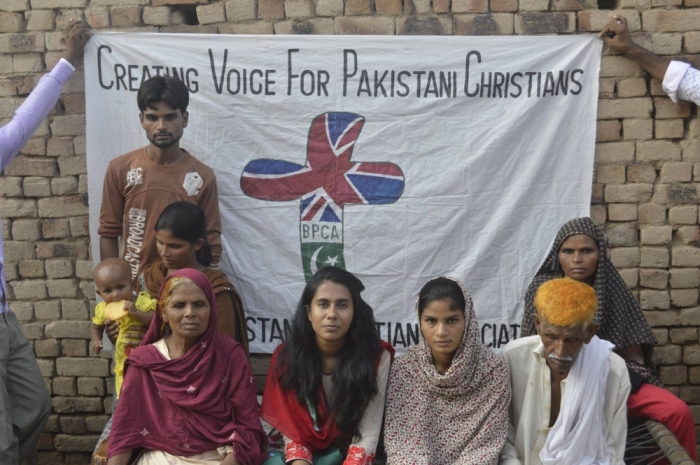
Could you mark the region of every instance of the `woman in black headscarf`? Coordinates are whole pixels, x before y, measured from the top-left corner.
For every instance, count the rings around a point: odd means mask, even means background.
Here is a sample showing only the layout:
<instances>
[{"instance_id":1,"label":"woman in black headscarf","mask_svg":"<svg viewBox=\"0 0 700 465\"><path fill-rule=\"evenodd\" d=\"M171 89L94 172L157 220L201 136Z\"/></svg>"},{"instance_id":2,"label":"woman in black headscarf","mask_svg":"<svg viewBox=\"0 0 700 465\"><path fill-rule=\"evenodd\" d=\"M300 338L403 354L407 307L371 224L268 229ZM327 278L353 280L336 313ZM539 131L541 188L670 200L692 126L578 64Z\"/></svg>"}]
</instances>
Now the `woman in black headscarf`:
<instances>
[{"instance_id":1,"label":"woman in black headscarf","mask_svg":"<svg viewBox=\"0 0 700 465\"><path fill-rule=\"evenodd\" d=\"M521 326L522 336L536 335L534 320L535 313L534 298L540 286L546 281L564 276L588 283L595 289L598 305L594 322L600 325L598 336L615 344L615 351L625 359L629 370L632 389L628 402L628 416L648 418L662 423L671 429L692 458L697 461L697 453L695 445L695 427L693 418L686 404L664 388L656 374L656 370L652 360L653 349L657 342L638 303L610 260L604 232L589 218L577 218L566 223L557 234L553 246L529 287L525 297L525 309Z\"/></svg>"}]
</instances>

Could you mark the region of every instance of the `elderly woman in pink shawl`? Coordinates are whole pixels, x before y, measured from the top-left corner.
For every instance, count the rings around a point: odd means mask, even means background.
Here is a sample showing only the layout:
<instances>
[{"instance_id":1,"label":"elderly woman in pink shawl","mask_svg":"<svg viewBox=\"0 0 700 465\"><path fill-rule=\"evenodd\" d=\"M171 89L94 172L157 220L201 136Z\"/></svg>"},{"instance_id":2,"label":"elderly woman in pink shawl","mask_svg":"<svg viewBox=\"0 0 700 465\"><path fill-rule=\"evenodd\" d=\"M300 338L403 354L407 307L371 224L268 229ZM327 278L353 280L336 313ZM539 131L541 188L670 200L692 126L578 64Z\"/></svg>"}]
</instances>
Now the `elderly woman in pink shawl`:
<instances>
[{"instance_id":1,"label":"elderly woman in pink shawl","mask_svg":"<svg viewBox=\"0 0 700 465\"><path fill-rule=\"evenodd\" d=\"M481 343L471 297L458 281L447 277L438 277L426 283L420 291L416 307L424 343L412 347L394 362L390 375L385 417L385 444L388 465L468 465L498 464L499 453L506 440L508 425L508 409L511 398L510 378L504 360Z\"/></svg>"}]
</instances>

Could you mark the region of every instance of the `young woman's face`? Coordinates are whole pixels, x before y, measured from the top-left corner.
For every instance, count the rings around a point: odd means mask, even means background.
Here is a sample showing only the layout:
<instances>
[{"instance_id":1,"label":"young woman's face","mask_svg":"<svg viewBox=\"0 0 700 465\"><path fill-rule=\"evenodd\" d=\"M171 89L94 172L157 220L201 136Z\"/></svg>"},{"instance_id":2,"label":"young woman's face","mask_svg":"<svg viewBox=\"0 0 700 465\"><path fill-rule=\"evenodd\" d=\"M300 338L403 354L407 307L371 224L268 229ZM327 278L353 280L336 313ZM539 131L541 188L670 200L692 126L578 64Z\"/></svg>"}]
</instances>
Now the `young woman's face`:
<instances>
[{"instance_id":1,"label":"young woman's face","mask_svg":"<svg viewBox=\"0 0 700 465\"><path fill-rule=\"evenodd\" d=\"M354 314L354 309L352 297L348 289L343 285L328 281L324 281L317 289L311 303L307 308L307 315L318 340L326 342L337 342L345 339L352 322Z\"/></svg>"},{"instance_id":2,"label":"young woman's face","mask_svg":"<svg viewBox=\"0 0 700 465\"><path fill-rule=\"evenodd\" d=\"M596 274L599 255L598 247L595 240L591 237L585 234L577 234L569 237L562 243L558 255L559 261L566 277L579 281L585 282L592 285Z\"/></svg>"},{"instance_id":3,"label":"young woman's face","mask_svg":"<svg viewBox=\"0 0 700 465\"><path fill-rule=\"evenodd\" d=\"M466 324L465 315L463 311L453 307L453 302L449 299L433 300L427 304L423 310L420 320L420 325L423 336L433 354L453 354L459 346L465 330Z\"/></svg>"},{"instance_id":4,"label":"young woman's face","mask_svg":"<svg viewBox=\"0 0 700 465\"><path fill-rule=\"evenodd\" d=\"M174 270L191 267L194 267L196 263L196 253L203 244L201 238L197 243L193 244L186 240L175 237L170 231L162 229L156 232L156 244L158 252L167 269Z\"/></svg>"}]
</instances>

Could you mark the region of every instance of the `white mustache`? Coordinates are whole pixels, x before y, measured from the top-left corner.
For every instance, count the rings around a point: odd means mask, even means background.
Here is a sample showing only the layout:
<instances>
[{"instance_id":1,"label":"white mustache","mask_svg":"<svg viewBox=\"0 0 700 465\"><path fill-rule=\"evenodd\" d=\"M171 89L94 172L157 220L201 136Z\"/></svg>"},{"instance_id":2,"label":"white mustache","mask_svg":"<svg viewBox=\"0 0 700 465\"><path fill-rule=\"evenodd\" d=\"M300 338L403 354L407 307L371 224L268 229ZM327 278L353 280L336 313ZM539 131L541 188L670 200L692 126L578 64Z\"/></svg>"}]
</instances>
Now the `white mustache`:
<instances>
[{"instance_id":1,"label":"white mustache","mask_svg":"<svg viewBox=\"0 0 700 465\"><path fill-rule=\"evenodd\" d=\"M551 359L563 362L572 362L574 361L573 357L567 356L561 357L557 356L553 353L552 353L547 356L548 359Z\"/></svg>"}]
</instances>

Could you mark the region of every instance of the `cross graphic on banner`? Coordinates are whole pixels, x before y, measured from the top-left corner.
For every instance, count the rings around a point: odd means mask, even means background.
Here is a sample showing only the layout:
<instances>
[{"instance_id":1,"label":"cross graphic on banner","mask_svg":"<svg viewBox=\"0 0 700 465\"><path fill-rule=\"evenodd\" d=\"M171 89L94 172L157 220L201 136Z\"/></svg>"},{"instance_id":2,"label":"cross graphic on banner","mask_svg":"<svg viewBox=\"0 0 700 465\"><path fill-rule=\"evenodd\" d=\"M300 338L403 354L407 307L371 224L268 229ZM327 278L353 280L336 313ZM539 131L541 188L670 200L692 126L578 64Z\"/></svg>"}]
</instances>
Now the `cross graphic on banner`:
<instances>
[{"instance_id":1,"label":"cross graphic on banner","mask_svg":"<svg viewBox=\"0 0 700 465\"><path fill-rule=\"evenodd\" d=\"M274 201L286 201L300 199L300 234L302 263L306 281L320 268L331 265L345 268L343 232L343 208L345 204L392 204L401 197L404 187L404 178L401 169L396 164L388 162L352 162L351 158L355 144L364 124L365 118L356 114L344 112L328 112L315 117L311 124L308 140L306 164L302 165L284 160L262 158L253 160L246 165L241 176L241 187L243 192L252 198Z\"/></svg>"}]
</instances>

